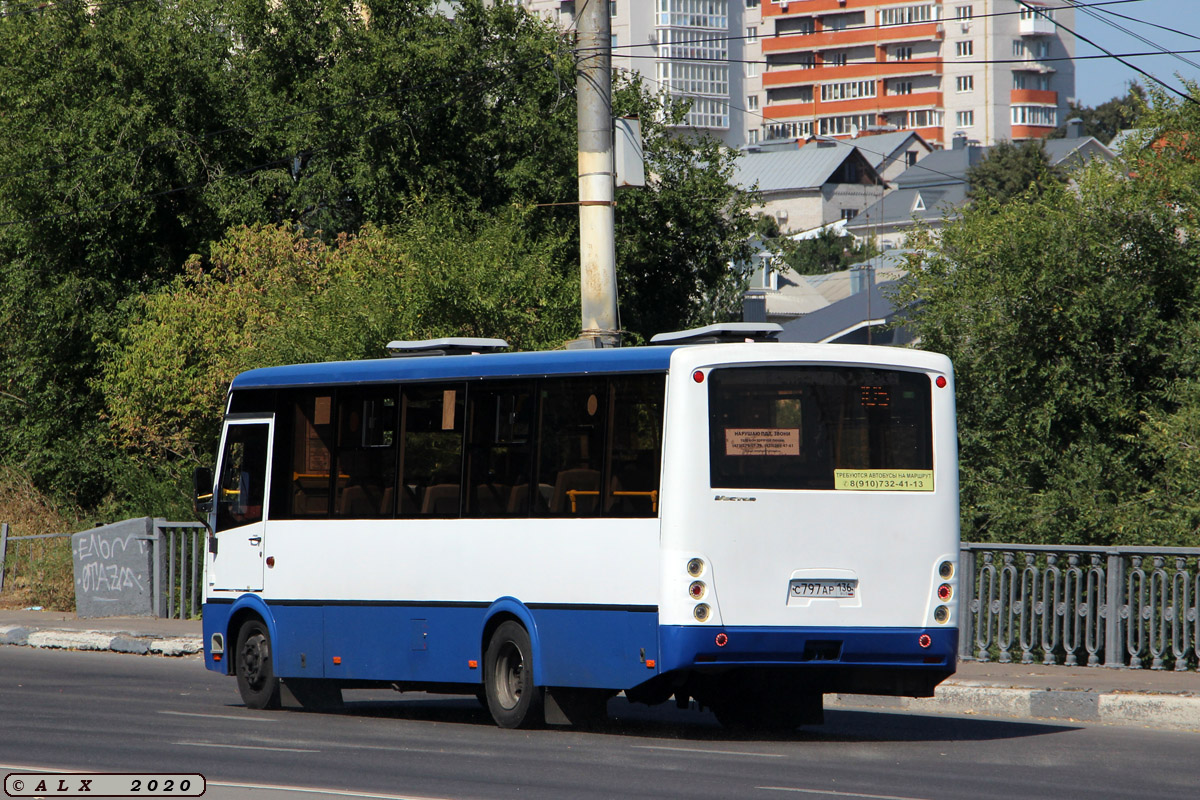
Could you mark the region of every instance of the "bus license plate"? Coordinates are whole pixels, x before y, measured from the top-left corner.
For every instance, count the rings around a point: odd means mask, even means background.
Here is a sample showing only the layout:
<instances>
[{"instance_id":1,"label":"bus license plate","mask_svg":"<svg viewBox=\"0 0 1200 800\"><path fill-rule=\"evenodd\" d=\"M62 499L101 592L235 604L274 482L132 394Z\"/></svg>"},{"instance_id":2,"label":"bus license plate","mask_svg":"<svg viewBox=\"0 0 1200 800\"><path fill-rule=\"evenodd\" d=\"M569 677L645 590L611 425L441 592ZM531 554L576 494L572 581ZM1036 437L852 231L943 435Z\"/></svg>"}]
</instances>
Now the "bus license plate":
<instances>
[{"instance_id":1,"label":"bus license plate","mask_svg":"<svg viewBox=\"0 0 1200 800\"><path fill-rule=\"evenodd\" d=\"M856 595L857 581L851 580L818 580L794 579L790 581L789 596L795 598L852 598Z\"/></svg>"}]
</instances>

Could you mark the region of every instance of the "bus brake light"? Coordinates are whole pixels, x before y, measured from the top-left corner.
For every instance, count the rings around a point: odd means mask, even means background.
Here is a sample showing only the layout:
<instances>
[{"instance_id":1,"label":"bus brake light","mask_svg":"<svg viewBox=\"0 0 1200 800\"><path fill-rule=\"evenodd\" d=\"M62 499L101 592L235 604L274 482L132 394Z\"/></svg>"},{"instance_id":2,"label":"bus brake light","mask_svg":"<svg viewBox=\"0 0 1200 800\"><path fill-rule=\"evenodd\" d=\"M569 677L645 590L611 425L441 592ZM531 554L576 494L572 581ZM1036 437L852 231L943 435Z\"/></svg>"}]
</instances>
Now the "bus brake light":
<instances>
[{"instance_id":1,"label":"bus brake light","mask_svg":"<svg viewBox=\"0 0 1200 800\"><path fill-rule=\"evenodd\" d=\"M931 637L927 634L921 634L918 640L918 643L921 648L928 648L932 645L932 641Z\"/></svg>"}]
</instances>

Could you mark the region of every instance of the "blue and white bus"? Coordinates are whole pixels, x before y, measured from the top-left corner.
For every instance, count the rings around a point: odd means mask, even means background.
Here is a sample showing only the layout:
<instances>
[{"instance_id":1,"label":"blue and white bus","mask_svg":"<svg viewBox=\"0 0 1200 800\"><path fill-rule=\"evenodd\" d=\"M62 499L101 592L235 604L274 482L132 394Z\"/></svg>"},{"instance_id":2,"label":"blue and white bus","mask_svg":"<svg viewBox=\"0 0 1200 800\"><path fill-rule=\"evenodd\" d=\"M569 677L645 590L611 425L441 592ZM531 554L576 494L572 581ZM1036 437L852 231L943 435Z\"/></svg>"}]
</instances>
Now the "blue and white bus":
<instances>
[{"instance_id":1,"label":"blue and white bus","mask_svg":"<svg viewBox=\"0 0 1200 800\"><path fill-rule=\"evenodd\" d=\"M477 695L500 726L516 727L593 718L618 691L632 701L710 707L723 724L786 727L820 721L825 692L928 696L956 667L959 516L955 410L951 364L943 355L887 347L761 343L688 344L685 338L662 345L613 349L431 355L263 368L238 375L229 391L215 478L198 478L202 493L213 487L203 620L206 668L236 676L242 699L252 709L277 706L284 687L304 706L338 705L344 689L377 687ZM433 343L451 353L456 342Z\"/></svg>"}]
</instances>

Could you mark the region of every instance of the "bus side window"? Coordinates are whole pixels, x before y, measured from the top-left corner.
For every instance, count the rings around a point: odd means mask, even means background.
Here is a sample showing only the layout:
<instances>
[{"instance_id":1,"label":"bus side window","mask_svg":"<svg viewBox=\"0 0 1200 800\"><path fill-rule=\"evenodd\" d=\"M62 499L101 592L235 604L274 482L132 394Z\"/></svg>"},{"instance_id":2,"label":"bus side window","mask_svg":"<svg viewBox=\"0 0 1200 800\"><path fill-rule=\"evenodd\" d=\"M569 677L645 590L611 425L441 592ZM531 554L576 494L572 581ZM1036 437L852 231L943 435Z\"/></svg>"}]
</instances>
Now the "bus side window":
<instances>
[{"instance_id":1,"label":"bus side window","mask_svg":"<svg viewBox=\"0 0 1200 800\"><path fill-rule=\"evenodd\" d=\"M460 515L465 401L465 383L418 385L403 388L401 396L402 415L401 460L397 508L400 517L456 517Z\"/></svg>"},{"instance_id":2,"label":"bus side window","mask_svg":"<svg viewBox=\"0 0 1200 800\"><path fill-rule=\"evenodd\" d=\"M604 423L607 416L607 382L604 378L584 377L576 378L544 379L541 385L541 418L537 476L538 492L534 513L556 516L599 516L601 512L601 492L603 481Z\"/></svg>"},{"instance_id":3,"label":"bus side window","mask_svg":"<svg viewBox=\"0 0 1200 800\"><path fill-rule=\"evenodd\" d=\"M530 507L530 487L532 467L532 439L534 392L533 380L515 384L507 382L475 384L470 387L468 402L469 424L467 454L468 488L464 498L466 516L481 517L528 516Z\"/></svg>"},{"instance_id":4,"label":"bus side window","mask_svg":"<svg viewBox=\"0 0 1200 800\"><path fill-rule=\"evenodd\" d=\"M355 518L380 518L393 516L397 454L396 437L398 386L378 388L340 390L338 394L338 434L336 458L337 475L333 508L336 516Z\"/></svg>"},{"instance_id":5,"label":"bus side window","mask_svg":"<svg viewBox=\"0 0 1200 800\"><path fill-rule=\"evenodd\" d=\"M291 518L325 517L329 514L331 481L331 451L334 429L332 392L328 390L322 393L305 393L294 396L292 406L293 430L290 474L285 475L291 488Z\"/></svg>"},{"instance_id":6,"label":"bus side window","mask_svg":"<svg viewBox=\"0 0 1200 800\"><path fill-rule=\"evenodd\" d=\"M605 515L640 517L658 516L665 388L665 375L635 375L612 378L611 385L609 452L608 459L610 478L607 484L604 508Z\"/></svg>"}]
</instances>

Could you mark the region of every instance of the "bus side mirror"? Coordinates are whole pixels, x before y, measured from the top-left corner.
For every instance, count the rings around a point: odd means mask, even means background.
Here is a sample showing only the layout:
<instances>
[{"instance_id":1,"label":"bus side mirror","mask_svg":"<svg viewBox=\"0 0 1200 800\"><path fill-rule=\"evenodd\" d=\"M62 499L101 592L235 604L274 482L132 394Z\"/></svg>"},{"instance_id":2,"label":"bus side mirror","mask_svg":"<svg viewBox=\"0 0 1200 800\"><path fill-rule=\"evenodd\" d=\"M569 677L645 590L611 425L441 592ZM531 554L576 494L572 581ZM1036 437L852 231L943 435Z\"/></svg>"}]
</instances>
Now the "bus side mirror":
<instances>
[{"instance_id":1,"label":"bus side mirror","mask_svg":"<svg viewBox=\"0 0 1200 800\"><path fill-rule=\"evenodd\" d=\"M197 467L193 474L193 509L197 515L205 517L213 511L213 482L212 471L206 467Z\"/></svg>"}]
</instances>

